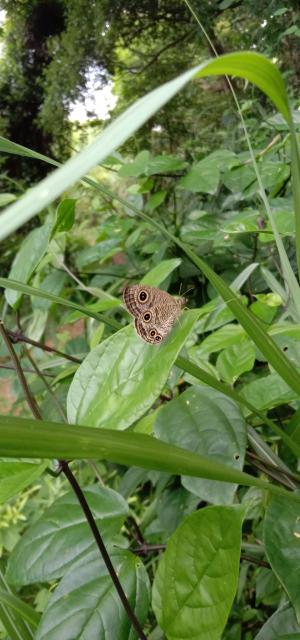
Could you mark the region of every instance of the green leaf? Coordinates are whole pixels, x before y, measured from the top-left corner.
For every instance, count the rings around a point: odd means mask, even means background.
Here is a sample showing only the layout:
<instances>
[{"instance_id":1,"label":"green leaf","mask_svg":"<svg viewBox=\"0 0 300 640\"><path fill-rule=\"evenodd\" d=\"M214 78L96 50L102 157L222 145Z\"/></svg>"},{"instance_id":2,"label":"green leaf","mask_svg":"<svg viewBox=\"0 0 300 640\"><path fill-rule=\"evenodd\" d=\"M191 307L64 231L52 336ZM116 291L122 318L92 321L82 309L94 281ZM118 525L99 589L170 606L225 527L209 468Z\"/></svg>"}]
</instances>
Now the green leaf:
<instances>
[{"instance_id":1,"label":"green leaf","mask_svg":"<svg viewBox=\"0 0 300 640\"><path fill-rule=\"evenodd\" d=\"M300 502L300 498L297 494L287 491L260 479L184 449L173 446L146 435L129 431L121 432L106 429L96 430L92 428L69 425L60 423L0 415L0 449L5 457L27 457L69 459L103 459L129 466L136 466L176 474L187 475L263 488L294 501Z\"/></svg>"},{"instance_id":2,"label":"green leaf","mask_svg":"<svg viewBox=\"0 0 300 640\"><path fill-rule=\"evenodd\" d=\"M32 230L25 238L19 250L14 259L8 276L13 280L18 280L26 284L48 248L51 228L49 224L46 224L41 227ZM15 308L21 297L21 294L11 289L6 289L5 293L6 301Z\"/></svg>"},{"instance_id":3,"label":"green leaf","mask_svg":"<svg viewBox=\"0 0 300 640\"><path fill-rule=\"evenodd\" d=\"M235 75L253 82L270 98L289 124L291 123L291 115L286 90L282 76L276 66L263 56L253 52L241 52L228 54L205 62L156 89L140 99L109 125L104 130L91 144L78 154L70 159L65 165L48 176L16 203L7 208L0 217L0 241L37 213L43 209L72 184L86 174L89 170L102 161L124 142L160 108L182 89L188 81L195 77L204 77L208 75ZM22 151L22 147L18 145L17 149Z\"/></svg>"},{"instance_id":4,"label":"green leaf","mask_svg":"<svg viewBox=\"0 0 300 640\"><path fill-rule=\"evenodd\" d=\"M41 290L51 294L49 295L59 295L63 289L67 278L67 274L57 270L58 271L54 270L47 275L39 285L39 291ZM34 310L38 309L42 311L47 312L51 306L52 302L51 299L41 298L35 296L32 300L32 306Z\"/></svg>"},{"instance_id":5,"label":"green leaf","mask_svg":"<svg viewBox=\"0 0 300 640\"><path fill-rule=\"evenodd\" d=\"M138 153L133 162L127 163L122 165L118 172L120 177L137 177L144 174L150 158L150 154L148 150L144 150Z\"/></svg>"},{"instance_id":6,"label":"green leaf","mask_svg":"<svg viewBox=\"0 0 300 640\"><path fill-rule=\"evenodd\" d=\"M141 281L141 283L156 287L166 280L166 279L175 269L179 267L182 261L180 258L176 258L172 259L164 260L154 267L145 275Z\"/></svg>"},{"instance_id":7,"label":"green leaf","mask_svg":"<svg viewBox=\"0 0 300 640\"><path fill-rule=\"evenodd\" d=\"M279 436L291 450L295 456L300 456L300 446L282 429L266 415L255 406L250 403L245 397L238 393L226 384L220 381L205 370L192 362L181 356L179 356L176 361L176 365L201 382L219 391L235 401L237 403L247 408L247 410L257 416Z\"/></svg>"},{"instance_id":8,"label":"green leaf","mask_svg":"<svg viewBox=\"0 0 300 640\"><path fill-rule=\"evenodd\" d=\"M209 158L205 158L199 162L179 181L178 186L180 187L196 193L201 192L203 193L214 194L218 187L220 176L220 171L213 158L210 162Z\"/></svg>"},{"instance_id":9,"label":"green leaf","mask_svg":"<svg viewBox=\"0 0 300 640\"><path fill-rule=\"evenodd\" d=\"M74 640L78 638L85 638L101 640L135 640L136 636L120 600L116 595L115 588L102 560L94 553L78 563L66 574L50 599L36 634L35 640ZM112 562L131 605L139 621L143 625L149 608L150 594L149 580L145 569L140 559L127 551L115 552L111 556Z\"/></svg>"},{"instance_id":10,"label":"green leaf","mask_svg":"<svg viewBox=\"0 0 300 640\"><path fill-rule=\"evenodd\" d=\"M216 390L205 387L194 386L189 388L177 398L163 406L157 414L154 430L158 437L165 441L198 453L237 469L242 469L247 441L245 422L237 405L231 400ZM237 485L225 484L208 480L201 480L183 476L182 483L184 487L206 501L218 504L227 504L233 501Z\"/></svg>"},{"instance_id":11,"label":"green leaf","mask_svg":"<svg viewBox=\"0 0 300 640\"><path fill-rule=\"evenodd\" d=\"M244 515L244 509L237 507L212 506L204 508L187 517L168 541L167 549L158 567L153 587L153 608L159 624L166 634L168 640L184 640L188 637L198 639L207 637L211 640L219 640L227 620L236 591L238 579L242 524Z\"/></svg>"},{"instance_id":12,"label":"green leaf","mask_svg":"<svg viewBox=\"0 0 300 640\"><path fill-rule=\"evenodd\" d=\"M191 310L181 314L176 327L168 338L158 346L147 344L139 338L131 325L119 331L103 342L89 353L75 374L69 390L67 402L68 418L71 423L79 423L91 426L112 429L125 429L143 415L152 405L160 393L168 377L171 368L178 354L182 348L198 316L198 310Z\"/></svg>"},{"instance_id":13,"label":"green leaf","mask_svg":"<svg viewBox=\"0 0 300 640\"><path fill-rule=\"evenodd\" d=\"M160 495L157 500L156 511L158 520L162 530L163 540L168 538L180 524L184 517L195 511L199 502L199 498L182 487L175 488L172 486L169 490L165 489Z\"/></svg>"},{"instance_id":14,"label":"green leaf","mask_svg":"<svg viewBox=\"0 0 300 640\"><path fill-rule=\"evenodd\" d=\"M47 463L38 464L34 463L18 461L8 461L0 460L0 503L4 503L9 499L17 494L40 477L46 467Z\"/></svg>"},{"instance_id":15,"label":"green leaf","mask_svg":"<svg viewBox=\"0 0 300 640\"><path fill-rule=\"evenodd\" d=\"M75 210L76 200L74 199L68 198L61 201L57 207L55 224L52 230L51 237L53 238L56 233L69 231L72 227L74 223L75 217Z\"/></svg>"},{"instance_id":16,"label":"green leaf","mask_svg":"<svg viewBox=\"0 0 300 640\"><path fill-rule=\"evenodd\" d=\"M165 199L167 194L167 191L157 191L157 192L151 195L147 203L147 208L149 211L153 211L164 202Z\"/></svg>"},{"instance_id":17,"label":"green leaf","mask_svg":"<svg viewBox=\"0 0 300 640\"><path fill-rule=\"evenodd\" d=\"M116 253L120 252L119 239L117 238L112 238L104 240L93 246L84 249L76 254L75 257L76 266L80 269L84 268L96 262L99 264L101 264Z\"/></svg>"},{"instance_id":18,"label":"green leaf","mask_svg":"<svg viewBox=\"0 0 300 640\"><path fill-rule=\"evenodd\" d=\"M149 175L157 174L161 173L177 171L182 169L186 166L186 162L180 158L173 156L165 154L166 155L158 155L151 159L148 164L146 168L146 174Z\"/></svg>"},{"instance_id":19,"label":"green leaf","mask_svg":"<svg viewBox=\"0 0 300 640\"><path fill-rule=\"evenodd\" d=\"M73 564L75 560L85 557L86 553L94 547L95 543L88 524L76 497L73 493L69 492L54 502L38 521L28 528L10 555L7 572L7 578L10 583L17 585L23 585L51 580L62 576ZM106 542L113 542L113 537L119 533L125 518L128 514L127 504L122 496L109 488L95 486L83 490L89 505L93 512L94 517L101 530L101 534Z\"/></svg>"},{"instance_id":20,"label":"green leaf","mask_svg":"<svg viewBox=\"0 0 300 640\"><path fill-rule=\"evenodd\" d=\"M16 199L16 195L11 193L1 193L0 196L0 207L6 206L12 202L14 202Z\"/></svg>"},{"instance_id":21,"label":"green leaf","mask_svg":"<svg viewBox=\"0 0 300 640\"><path fill-rule=\"evenodd\" d=\"M32 607L27 604L20 598L15 595L2 590L0 590L0 603L9 609L10 609L20 615L23 621L27 621L34 629L38 626L40 619L40 615Z\"/></svg>"},{"instance_id":22,"label":"green leaf","mask_svg":"<svg viewBox=\"0 0 300 640\"><path fill-rule=\"evenodd\" d=\"M288 595L295 610L298 623L300 623L300 603L299 580L300 548L299 542L300 534L299 509L282 498L277 497L272 499L266 513L264 524L264 542L267 556L272 568Z\"/></svg>"},{"instance_id":23,"label":"green leaf","mask_svg":"<svg viewBox=\"0 0 300 640\"><path fill-rule=\"evenodd\" d=\"M264 624L255 638L255 640L282 640L288 637L294 640L299 640L300 634L300 628L297 622L294 610L290 605L287 604L280 607Z\"/></svg>"},{"instance_id":24,"label":"green leaf","mask_svg":"<svg viewBox=\"0 0 300 640\"><path fill-rule=\"evenodd\" d=\"M216 368L221 378L226 382L233 385L239 377L244 373L252 370L255 362L255 350L251 342L245 338L237 344L232 345L223 350L219 355L216 362Z\"/></svg>"},{"instance_id":25,"label":"green leaf","mask_svg":"<svg viewBox=\"0 0 300 640\"><path fill-rule=\"evenodd\" d=\"M58 162L46 156L24 146L13 142L1 136L0 137L0 152L7 154L19 155L23 157L27 157L39 160L44 161L55 166L59 166Z\"/></svg>"},{"instance_id":26,"label":"green leaf","mask_svg":"<svg viewBox=\"0 0 300 640\"><path fill-rule=\"evenodd\" d=\"M240 393L247 401L254 405L257 409L264 410L285 404L288 404L299 397L284 381L277 373L272 373L263 377L259 377L246 384L244 384Z\"/></svg>"},{"instance_id":27,"label":"green leaf","mask_svg":"<svg viewBox=\"0 0 300 640\"><path fill-rule=\"evenodd\" d=\"M246 334L244 330L240 325L231 323L233 324L228 324L216 330L211 333L203 340L199 346L197 344L197 353L202 357L229 347L240 342L241 338L245 336Z\"/></svg>"}]
</instances>

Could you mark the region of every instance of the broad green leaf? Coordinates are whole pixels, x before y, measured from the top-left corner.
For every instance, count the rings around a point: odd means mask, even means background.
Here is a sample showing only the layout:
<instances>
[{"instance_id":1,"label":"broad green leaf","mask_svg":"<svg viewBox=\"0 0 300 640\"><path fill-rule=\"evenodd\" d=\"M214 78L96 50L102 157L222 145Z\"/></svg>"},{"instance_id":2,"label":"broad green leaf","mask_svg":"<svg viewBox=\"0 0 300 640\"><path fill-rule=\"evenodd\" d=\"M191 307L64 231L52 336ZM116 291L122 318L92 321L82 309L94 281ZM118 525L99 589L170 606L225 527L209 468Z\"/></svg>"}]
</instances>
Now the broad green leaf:
<instances>
[{"instance_id":1,"label":"broad green leaf","mask_svg":"<svg viewBox=\"0 0 300 640\"><path fill-rule=\"evenodd\" d=\"M31 276L47 249L49 242L51 227L47 222L46 224L36 229L33 229L25 238L19 250L14 259L8 276L13 280L18 280L24 283L27 283ZM15 307L22 295L14 290L6 289L5 294L6 300L10 305Z\"/></svg>"},{"instance_id":2,"label":"broad green leaf","mask_svg":"<svg viewBox=\"0 0 300 640\"><path fill-rule=\"evenodd\" d=\"M56 219L52 230L51 237L53 237L56 233L69 231L72 227L74 223L75 217L75 211L76 199L66 198L60 202L57 208L56 215Z\"/></svg>"},{"instance_id":3,"label":"broad green leaf","mask_svg":"<svg viewBox=\"0 0 300 640\"><path fill-rule=\"evenodd\" d=\"M86 148L68 161L65 165L48 176L16 203L7 208L0 217L0 241L37 213L43 209L72 184L83 176L98 163L102 161L124 142L160 108L185 86L188 81L195 77L204 77L208 75L236 75L255 83L273 102L289 124L291 123L291 115L285 85L282 77L276 66L264 57L254 52L241 52L228 54L205 62L151 92L136 102L112 123Z\"/></svg>"},{"instance_id":4,"label":"broad green leaf","mask_svg":"<svg viewBox=\"0 0 300 640\"><path fill-rule=\"evenodd\" d=\"M281 498L276 497L272 499L266 513L264 524L264 542L267 556L273 570L287 593L295 611L298 623L300 623L300 599L299 582L300 548L299 542L300 534L300 510L298 506L293 505Z\"/></svg>"},{"instance_id":5,"label":"broad green leaf","mask_svg":"<svg viewBox=\"0 0 300 640\"><path fill-rule=\"evenodd\" d=\"M96 430L92 428L45 421L0 415L0 449L5 457L27 457L69 459L102 459L129 466L135 466L167 472L173 474L187 475L263 488L292 501L300 502L299 496L295 493L287 491L260 479L218 462L143 434L128 431L122 432L106 429Z\"/></svg>"},{"instance_id":6,"label":"broad green leaf","mask_svg":"<svg viewBox=\"0 0 300 640\"><path fill-rule=\"evenodd\" d=\"M209 355L212 353L220 351L228 347L240 342L241 338L246 335L244 329L238 324L229 323L224 326L209 334L201 343L197 348L199 356Z\"/></svg>"},{"instance_id":7,"label":"broad green leaf","mask_svg":"<svg viewBox=\"0 0 300 640\"><path fill-rule=\"evenodd\" d=\"M278 602L282 595L282 590L280 585L274 573L269 569L262 567L257 573L255 581L255 586L256 596L255 600L257 605L263 604L269 606L277 606ZM260 513L260 517L262 517L264 513Z\"/></svg>"},{"instance_id":8,"label":"broad green leaf","mask_svg":"<svg viewBox=\"0 0 300 640\"><path fill-rule=\"evenodd\" d=\"M216 368L221 378L226 382L233 385L239 377L244 373L252 370L255 362L255 350L251 342L246 337L237 344L232 345L221 351L216 362Z\"/></svg>"},{"instance_id":9,"label":"broad green leaf","mask_svg":"<svg viewBox=\"0 0 300 640\"><path fill-rule=\"evenodd\" d=\"M151 195L147 203L147 210L152 211L153 211L163 203L167 195L167 191L157 191L157 192Z\"/></svg>"},{"instance_id":10,"label":"broad green leaf","mask_svg":"<svg viewBox=\"0 0 300 640\"><path fill-rule=\"evenodd\" d=\"M217 378L212 376L209 372L183 357L179 356L176 361L176 365L198 380L224 394L238 404L240 404L245 407L249 413L252 413L257 416L267 425L280 437L295 455L300 456L300 446L288 435L286 431L282 429L273 421L259 409L254 405L248 401L248 399L224 383L219 381Z\"/></svg>"},{"instance_id":11,"label":"broad green leaf","mask_svg":"<svg viewBox=\"0 0 300 640\"><path fill-rule=\"evenodd\" d=\"M166 155L158 155L152 158L149 162L146 168L146 174L150 175L181 170L185 167L187 163L181 158L175 156L164 154Z\"/></svg>"},{"instance_id":12,"label":"broad green leaf","mask_svg":"<svg viewBox=\"0 0 300 640\"><path fill-rule=\"evenodd\" d=\"M133 161L129 163L123 164L118 173L120 177L137 177L145 173L150 157L150 151L144 150L137 154L137 155Z\"/></svg>"},{"instance_id":13,"label":"broad green leaf","mask_svg":"<svg viewBox=\"0 0 300 640\"><path fill-rule=\"evenodd\" d=\"M154 430L160 439L209 457L237 469L243 469L243 464L247 439L245 422L237 405L231 400L216 390L205 387L195 386L189 388L177 398L164 405L157 414ZM227 485L217 482L183 476L182 483L185 488L199 496L203 500L217 504L227 504L233 501L237 485Z\"/></svg>"},{"instance_id":14,"label":"broad green leaf","mask_svg":"<svg viewBox=\"0 0 300 640\"><path fill-rule=\"evenodd\" d=\"M258 377L250 382L243 385L240 394L242 396L259 410L263 410L290 403L291 402L299 397L284 381L277 373L272 373L266 376Z\"/></svg>"},{"instance_id":15,"label":"broad green leaf","mask_svg":"<svg viewBox=\"0 0 300 640\"><path fill-rule=\"evenodd\" d=\"M0 460L0 504L5 502L17 494L40 477L46 467L46 463L38 464L29 462Z\"/></svg>"},{"instance_id":16,"label":"broad green leaf","mask_svg":"<svg viewBox=\"0 0 300 640\"><path fill-rule=\"evenodd\" d=\"M255 640L283 640L288 637L292 640L299 640L300 636L300 627L297 622L294 610L291 606L287 604L280 607L265 623L255 637Z\"/></svg>"},{"instance_id":17,"label":"broad green leaf","mask_svg":"<svg viewBox=\"0 0 300 640\"><path fill-rule=\"evenodd\" d=\"M194 165L190 171L179 181L178 186L187 190L198 193L199 192L211 194L214 194L217 190L220 178L220 172L218 167L213 159L204 158L204 159Z\"/></svg>"},{"instance_id":18,"label":"broad green leaf","mask_svg":"<svg viewBox=\"0 0 300 640\"><path fill-rule=\"evenodd\" d=\"M168 640L185 640L189 637L195 640L219 640L226 623L237 588L241 539L241 532L244 513L244 509L240 507L213 506L202 509L187 517L171 537L168 542L167 548L157 570L153 587L153 608L159 624L164 631Z\"/></svg>"},{"instance_id":19,"label":"broad green leaf","mask_svg":"<svg viewBox=\"0 0 300 640\"><path fill-rule=\"evenodd\" d=\"M198 316L198 310L191 310L181 314L176 326L169 337L158 346L147 344L139 338L131 325L114 334L89 353L75 374L69 390L67 404L68 418L71 423L85 424L89 426L113 429L125 429L143 415L152 405L160 393L168 377L171 368L178 354L182 348Z\"/></svg>"},{"instance_id":20,"label":"broad green leaf","mask_svg":"<svg viewBox=\"0 0 300 640\"><path fill-rule=\"evenodd\" d=\"M117 253L121 251L121 247L119 245L119 238L110 238L102 241L95 245L84 249L76 254L75 253L75 258L76 266L80 269L85 268L92 264L96 262L100 264Z\"/></svg>"},{"instance_id":21,"label":"broad green leaf","mask_svg":"<svg viewBox=\"0 0 300 640\"><path fill-rule=\"evenodd\" d=\"M175 531L185 517L196 510L200 499L182 487L175 488L172 486L169 490L165 489L160 495L157 500L156 511L158 520L161 526L161 530L162 540L168 540L169 536Z\"/></svg>"},{"instance_id":22,"label":"broad green leaf","mask_svg":"<svg viewBox=\"0 0 300 640\"><path fill-rule=\"evenodd\" d=\"M179 267L182 261L180 258L173 258L175 259L162 260L159 264L155 266L145 275L141 281L141 283L156 287L160 285L175 269Z\"/></svg>"},{"instance_id":23,"label":"broad green leaf","mask_svg":"<svg viewBox=\"0 0 300 640\"><path fill-rule=\"evenodd\" d=\"M39 284L39 290L47 292L53 295L59 295L63 289L65 283L67 278L67 274L61 271L57 270L52 270ZM51 299L42 298L36 297L32 297L32 306L34 310L48 311L52 303Z\"/></svg>"},{"instance_id":24,"label":"broad green leaf","mask_svg":"<svg viewBox=\"0 0 300 640\"><path fill-rule=\"evenodd\" d=\"M42 289L40 289L22 283L22 282L0 277L0 287L7 289L12 289L16 291L47 300L68 307L81 311L83 314L96 319L116 329L120 327L119 323L111 318L109 318L90 310L89 307L81 305L64 298L62 298Z\"/></svg>"},{"instance_id":25,"label":"broad green leaf","mask_svg":"<svg viewBox=\"0 0 300 640\"><path fill-rule=\"evenodd\" d=\"M10 555L7 573L7 579L11 584L22 585L47 581L62 576L75 560L84 557L89 550L93 549L95 542L88 524L76 497L73 493L69 492L54 502L38 521L28 528ZM128 513L127 504L121 495L108 488L96 486L83 490L103 537L106 542L112 542L114 537L119 533L124 520Z\"/></svg>"},{"instance_id":26,"label":"broad green leaf","mask_svg":"<svg viewBox=\"0 0 300 640\"><path fill-rule=\"evenodd\" d=\"M36 634L35 640L73 640L81 638L92 640L136 640L136 635L127 616L103 561L94 553L75 565L64 577L50 599ZM140 559L127 551L114 552L110 556L127 597L141 625L143 625L148 612L150 597L149 577Z\"/></svg>"}]
</instances>

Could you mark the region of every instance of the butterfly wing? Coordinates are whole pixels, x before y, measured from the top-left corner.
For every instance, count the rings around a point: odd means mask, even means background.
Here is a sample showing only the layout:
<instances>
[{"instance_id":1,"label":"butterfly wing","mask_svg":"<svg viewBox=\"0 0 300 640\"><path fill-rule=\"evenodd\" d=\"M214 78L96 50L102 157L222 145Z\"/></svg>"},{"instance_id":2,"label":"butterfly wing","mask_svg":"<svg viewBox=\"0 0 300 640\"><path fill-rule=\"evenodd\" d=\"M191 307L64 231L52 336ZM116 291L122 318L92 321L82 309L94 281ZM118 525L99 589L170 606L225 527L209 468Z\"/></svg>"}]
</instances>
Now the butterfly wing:
<instances>
[{"instance_id":1,"label":"butterfly wing","mask_svg":"<svg viewBox=\"0 0 300 640\"><path fill-rule=\"evenodd\" d=\"M152 344L159 344L169 333L182 308L184 300L182 299L177 300L168 293L156 288L145 285L130 285L124 288L123 295L124 302L129 312L134 316L136 330L139 336L145 341Z\"/></svg>"}]
</instances>

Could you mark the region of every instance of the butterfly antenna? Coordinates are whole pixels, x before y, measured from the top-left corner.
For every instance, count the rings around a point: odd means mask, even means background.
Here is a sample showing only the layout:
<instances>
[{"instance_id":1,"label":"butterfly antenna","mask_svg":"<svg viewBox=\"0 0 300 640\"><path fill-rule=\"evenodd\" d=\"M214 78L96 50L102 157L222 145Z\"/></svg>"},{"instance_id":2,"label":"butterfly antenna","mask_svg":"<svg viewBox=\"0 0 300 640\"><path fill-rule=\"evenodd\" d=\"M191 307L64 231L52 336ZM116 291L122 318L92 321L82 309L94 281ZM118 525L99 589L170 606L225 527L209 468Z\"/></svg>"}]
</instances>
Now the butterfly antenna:
<instances>
[{"instance_id":1,"label":"butterfly antenna","mask_svg":"<svg viewBox=\"0 0 300 640\"><path fill-rule=\"evenodd\" d=\"M185 297L187 294L188 293L192 290L195 289L195 286L193 285L187 289L184 293L183 296Z\"/></svg>"}]
</instances>

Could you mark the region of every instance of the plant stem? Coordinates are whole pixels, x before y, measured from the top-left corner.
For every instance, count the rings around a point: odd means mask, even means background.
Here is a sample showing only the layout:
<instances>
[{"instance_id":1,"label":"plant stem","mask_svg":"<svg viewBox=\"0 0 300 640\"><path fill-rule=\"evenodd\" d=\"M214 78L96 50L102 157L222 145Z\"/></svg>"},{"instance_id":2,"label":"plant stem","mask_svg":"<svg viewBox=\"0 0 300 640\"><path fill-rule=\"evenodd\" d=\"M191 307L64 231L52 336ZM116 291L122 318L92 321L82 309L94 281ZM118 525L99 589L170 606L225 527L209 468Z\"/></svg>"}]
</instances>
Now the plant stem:
<instances>
[{"instance_id":1,"label":"plant stem","mask_svg":"<svg viewBox=\"0 0 300 640\"><path fill-rule=\"evenodd\" d=\"M50 347L39 342L31 339L24 335L19 331L6 330L7 335L11 338L14 343L23 342L51 353L54 353L73 362L82 363L80 359L76 357L56 349L54 347Z\"/></svg>"},{"instance_id":2,"label":"plant stem","mask_svg":"<svg viewBox=\"0 0 300 640\"><path fill-rule=\"evenodd\" d=\"M18 377L20 383L27 401L28 405L36 419L41 420L42 418L39 408L34 397L31 393L18 358L14 350L8 333L5 328L2 320L0 320L0 333L10 355Z\"/></svg>"},{"instance_id":3,"label":"plant stem","mask_svg":"<svg viewBox=\"0 0 300 640\"><path fill-rule=\"evenodd\" d=\"M70 469L66 461L60 461L61 467L64 473L72 487L76 495L94 536L96 542L109 573L116 589L120 599L128 616L140 639L147 640L133 610L130 605L121 585L99 531L89 506L86 500L82 490Z\"/></svg>"}]
</instances>

